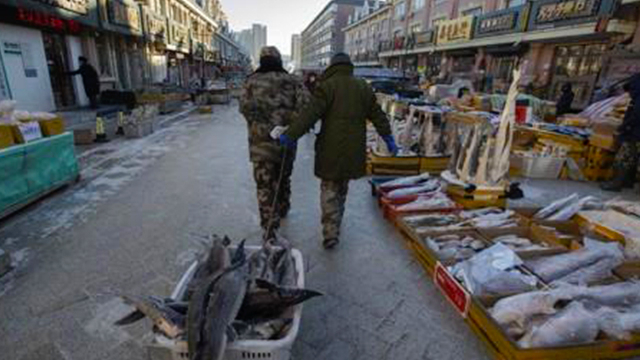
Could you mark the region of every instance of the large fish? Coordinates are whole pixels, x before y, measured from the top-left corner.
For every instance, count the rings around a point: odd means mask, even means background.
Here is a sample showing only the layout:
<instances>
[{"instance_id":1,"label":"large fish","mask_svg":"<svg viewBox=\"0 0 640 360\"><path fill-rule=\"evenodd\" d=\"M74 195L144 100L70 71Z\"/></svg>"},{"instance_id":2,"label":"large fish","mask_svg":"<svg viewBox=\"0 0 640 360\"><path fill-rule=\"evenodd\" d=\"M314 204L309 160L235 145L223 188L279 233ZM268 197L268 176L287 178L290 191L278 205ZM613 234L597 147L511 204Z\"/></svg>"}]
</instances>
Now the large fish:
<instances>
[{"instance_id":1,"label":"large fish","mask_svg":"<svg viewBox=\"0 0 640 360\"><path fill-rule=\"evenodd\" d=\"M289 318L281 318L262 322L254 323L239 321L234 321L233 328L235 332L234 336L238 339L243 340L273 340L282 338L293 322L293 320Z\"/></svg>"},{"instance_id":2,"label":"large fish","mask_svg":"<svg viewBox=\"0 0 640 360\"><path fill-rule=\"evenodd\" d=\"M255 280L258 290L247 294L239 312L237 318L241 320L262 319L271 319L279 316L288 308L315 297L324 295L316 291L303 289L280 287L265 280L257 279Z\"/></svg>"},{"instance_id":3,"label":"large fish","mask_svg":"<svg viewBox=\"0 0 640 360\"><path fill-rule=\"evenodd\" d=\"M149 318L160 332L172 339L177 338L185 332L185 315L175 310L160 300L153 298L143 299L130 296L122 296L123 301L137 309L114 324L120 326L131 324L145 317Z\"/></svg>"},{"instance_id":4,"label":"large fish","mask_svg":"<svg viewBox=\"0 0 640 360\"><path fill-rule=\"evenodd\" d=\"M229 250L227 248L231 241L226 237L224 238L220 238L214 235L211 247L207 257L202 261L200 261L192 279L189 284L187 295L188 300L192 295L195 288L203 285L202 282L207 282L211 275L229 266Z\"/></svg>"},{"instance_id":5,"label":"large fish","mask_svg":"<svg viewBox=\"0 0 640 360\"><path fill-rule=\"evenodd\" d=\"M219 264L213 273L212 273L205 279L197 280L194 284L194 290L189 299L189 303L187 315L187 332L188 348L191 359L196 359L197 350L202 344L202 332L204 324L204 318L212 289L220 277L231 264L230 255L228 249L224 246L220 247L221 243L214 243L214 248L217 248L216 255L219 256Z\"/></svg>"},{"instance_id":6,"label":"large fish","mask_svg":"<svg viewBox=\"0 0 640 360\"><path fill-rule=\"evenodd\" d=\"M237 317L246 294L249 277L248 271L249 267L246 259L234 265L231 269L223 274L215 284L212 291L207 308L206 319L203 334L204 337L203 346L197 350L195 359L212 360L222 360L225 352L228 340L228 332L233 322Z\"/></svg>"}]
</instances>

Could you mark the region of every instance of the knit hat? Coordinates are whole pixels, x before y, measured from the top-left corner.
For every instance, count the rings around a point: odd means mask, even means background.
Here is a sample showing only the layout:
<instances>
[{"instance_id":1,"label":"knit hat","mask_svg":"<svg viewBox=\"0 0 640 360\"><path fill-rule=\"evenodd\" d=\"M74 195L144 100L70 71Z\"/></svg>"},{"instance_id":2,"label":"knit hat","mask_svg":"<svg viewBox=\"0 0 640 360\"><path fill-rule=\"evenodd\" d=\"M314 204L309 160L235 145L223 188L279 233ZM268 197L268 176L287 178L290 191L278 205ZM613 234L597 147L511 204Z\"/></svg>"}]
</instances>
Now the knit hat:
<instances>
[{"instance_id":1,"label":"knit hat","mask_svg":"<svg viewBox=\"0 0 640 360\"><path fill-rule=\"evenodd\" d=\"M352 65L351 59L350 58L348 54L344 53L337 53L331 58L330 65L331 66L339 64L343 64Z\"/></svg>"},{"instance_id":2,"label":"knit hat","mask_svg":"<svg viewBox=\"0 0 640 360\"><path fill-rule=\"evenodd\" d=\"M281 59L281 55L279 51L276 47L272 46L266 46L261 49L260 57L273 57L279 59Z\"/></svg>"}]
</instances>

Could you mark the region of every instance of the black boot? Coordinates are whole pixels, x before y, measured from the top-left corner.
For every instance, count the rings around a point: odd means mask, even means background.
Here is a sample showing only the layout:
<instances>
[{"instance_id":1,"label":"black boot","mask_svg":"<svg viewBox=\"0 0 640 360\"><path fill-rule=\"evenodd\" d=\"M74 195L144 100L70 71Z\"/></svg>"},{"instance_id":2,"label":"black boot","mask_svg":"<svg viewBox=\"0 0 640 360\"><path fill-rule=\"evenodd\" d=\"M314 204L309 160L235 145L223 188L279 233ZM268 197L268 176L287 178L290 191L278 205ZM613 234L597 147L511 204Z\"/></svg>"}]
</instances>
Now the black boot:
<instances>
[{"instance_id":1,"label":"black boot","mask_svg":"<svg viewBox=\"0 0 640 360\"><path fill-rule=\"evenodd\" d=\"M601 184L600 188L605 191L618 192L622 191L625 187L629 186L633 187L634 179L630 176L634 173L624 169L614 169L614 176L612 180Z\"/></svg>"}]
</instances>

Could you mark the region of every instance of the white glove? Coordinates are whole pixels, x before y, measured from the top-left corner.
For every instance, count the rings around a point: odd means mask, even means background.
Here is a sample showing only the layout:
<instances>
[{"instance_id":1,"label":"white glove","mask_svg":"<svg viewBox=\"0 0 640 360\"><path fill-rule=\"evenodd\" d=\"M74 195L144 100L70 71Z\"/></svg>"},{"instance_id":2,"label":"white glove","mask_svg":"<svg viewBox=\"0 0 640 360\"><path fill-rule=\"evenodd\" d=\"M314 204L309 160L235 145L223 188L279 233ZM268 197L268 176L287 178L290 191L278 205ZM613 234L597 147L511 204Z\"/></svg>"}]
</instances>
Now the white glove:
<instances>
[{"instance_id":1,"label":"white glove","mask_svg":"<svg viewBox=\"0 0 640 360\"><path fill-rule=\"evenodd\" d=\"M270 137L274 140L279 140L280 136L286 132L289 127L287 126L275 126L270 133Z\"/></svg>"}]
</instances>

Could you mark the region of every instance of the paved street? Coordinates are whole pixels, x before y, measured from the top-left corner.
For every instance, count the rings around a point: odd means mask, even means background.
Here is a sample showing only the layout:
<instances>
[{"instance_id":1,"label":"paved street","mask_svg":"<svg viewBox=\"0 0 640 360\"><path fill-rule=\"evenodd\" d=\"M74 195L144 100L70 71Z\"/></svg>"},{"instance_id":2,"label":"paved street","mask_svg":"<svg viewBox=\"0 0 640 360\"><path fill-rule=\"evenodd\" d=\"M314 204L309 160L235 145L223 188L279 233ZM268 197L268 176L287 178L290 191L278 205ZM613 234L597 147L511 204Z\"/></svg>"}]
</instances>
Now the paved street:
<instances>
[{"instance_id":1,"label":"paved street","mask_svg":"<svg viewBox=\"0 0 640 360\"><path fill-rule=\"evenodd\" d=\"M149 321L125 328L116 328L111 324L129 310L117 297L121 294L131 294L168 296L179 277L202 249L201 237L209 233L226 234L235 239L248 238L257 245L260 234L254 185L247 157L246 127L235 106L219 106L213 115L194 115L175 122L148 138L113 142L82 153L84 180L0 224L0 245L12 252L17 269L0 282L0 358L39 360L147 359L144 344L148 339ZM396 230L383 220L365 179L352 183L341 245L337 251L327 253L321 249L319 219L319 184L313 175L313 138L309 135L301 141L293 182L293 211L281 230L305 255L307 286L327 294L305 304L301 331L294 349L294 359L469 359L480 360L488 358L484 347L426 278L424 273L405 248ZM595 193L593 185L585 184L531 181L526 184L527 203L538 202L575 191Z\"/></svg>"}]
</instances>

